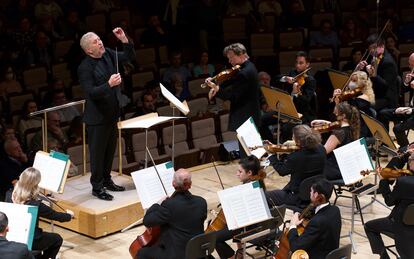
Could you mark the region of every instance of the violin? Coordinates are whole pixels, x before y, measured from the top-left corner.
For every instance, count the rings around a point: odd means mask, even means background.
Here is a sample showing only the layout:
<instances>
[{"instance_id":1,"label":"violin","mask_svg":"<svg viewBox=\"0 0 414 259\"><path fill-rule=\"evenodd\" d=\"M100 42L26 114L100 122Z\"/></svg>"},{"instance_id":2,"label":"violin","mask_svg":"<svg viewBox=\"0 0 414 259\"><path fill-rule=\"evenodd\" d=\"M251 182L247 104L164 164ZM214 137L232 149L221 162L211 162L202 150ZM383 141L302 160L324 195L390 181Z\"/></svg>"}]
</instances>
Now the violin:
<instances>
[{"instance_id":1,"label":"violin","mask_svg":"<svg viewBox=\"0 0 414 259\"><path fill-rule=\"evenodd\" d=\"M379 173L383 179L387 179L387 180L391 179L395 179L401 176L412 176L413 174L413 172L411 170L407 169L402 169L386 168L382 168L380 172ZM363 170L360 174L364 176L369 174L371 172L368 170L364 171Z\"/></svg>"},{"instance_id":2,"label":"violin","mask_svg":"<svg viewBox=\"0 0 414 259\"><path fill-rule=\"evenodd\" d=\"M285 229L284 232L280 238L279 242L279 246L277 252L273 255L272 259L287 259L289 254L290 248L289 240L288 239L288 235L289 229ZM301 224L297 226L297 229L298 235L301 235L304 231L305 228L308 224L310 220L313 215L313 211L314 207L313 204L309 204L301 213L299 216L299 219L303 219L303 221Z\"/></svg>"},{"instance_id":3,"label":"violin","mask_svg":"<svg viewBox=\"0 0 414 259\"><path fill-rule=\"evenodd\" d=\"M225 81L229 80L231 78L236 75L236 74L240 69L240 65L235 65L237 66L233 66L231 69L227 69L219 73L211 78L210 80L214 83L218 85L219 85ZM201 88L204 88L208 86L206 82L205 82L201 84Z\"/></svg>"},{"instance_id":4,"label":"violin","mask_svg":"<svg viewBox=\"0 0 414 259\"><path fill-rule=\"evenodd\" d=\"M336 121L334 122L328 123L320 126L316 126L312 127L312 130L316 131L320 133L324 133L329 132L333 130L338 129L341 127L341 123L340 121Z\"/></svg>"},{"instance_id":5,"label":"violin","mask_svg":"<svg viewBox=\"0 0 414 259\"><path fill-rule=\"evenodd\" d=\"M220 209L219 213L218 213L213 221L211 221L210 225L206 228L205 233L208 233L213 231L217 231L225 228L227 224L223 209Z\"/></svg>"},{"instance_id":6,"label":"violin","mask_svg":"<svg viewBox=\"0 0 414 259\"><path fill-rule=\"evenodd\" d=\"M294 82L296 82L297 83L299 87L298 88L298 93L296 94L301 95L301 93L302 95L301 88L305 83L306 78L308 77L307 72L312 68L307 68L307 69L297 75L293 78Z\"/></svg>"}]
</instances>

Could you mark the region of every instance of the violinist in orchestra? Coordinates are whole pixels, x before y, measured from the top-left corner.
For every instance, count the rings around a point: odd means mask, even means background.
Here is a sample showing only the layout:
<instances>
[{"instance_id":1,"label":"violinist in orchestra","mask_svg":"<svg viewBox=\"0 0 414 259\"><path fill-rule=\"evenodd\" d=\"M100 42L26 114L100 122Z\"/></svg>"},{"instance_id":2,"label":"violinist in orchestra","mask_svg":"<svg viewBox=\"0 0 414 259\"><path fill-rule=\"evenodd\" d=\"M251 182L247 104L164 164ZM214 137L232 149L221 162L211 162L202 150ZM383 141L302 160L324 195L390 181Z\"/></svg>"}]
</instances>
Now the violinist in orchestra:
<instances>
[{"instance_id":1,"label":"violinist in orchestra","mask_svg":"<svg viewBox=\"0 0 414 259\"><path fill-rule=\"evenodd\" d=\"M190 172L185 169L179 169L174 174L172 185L175 189L175 193L169 198L166 197L150 207L147 211L143 219L143 224L147 227L151 227L160 226L161 232L158 241L155 245L148 247L144 247L139 250L136 257L140 259L180 259L185 258L185 251L187 242L193 237L204 232L204 222L207 216L207 204L205 198L191 194L189 190L192 184Z\"/></svg>"},{"instance_id":2,"label":"violinist in orchestra","mask_svg":"<svg viewBox=\"0 0 414 259\"><path fill-rule=\"evenodd\" d=\"M276 205L282 205L284 204L305 207L307 204L299 198L299 187L303 180L309 177L322 174L325 166L326 158L325 150L321 144L321 137L319 133L314 131L307 125L298 125L293 128L293 140L299 148L299 150L280 158L274 155L269 157L270 163L279 175L283 176L290 175L290 182L281 190L266 191L266 197L269 204Z\"/></svg>"},{"instance_id":3,"label":"violinist in orchestra","mask_svg":"<svg viewBox=\"0 0 414 259\"><path fill-rule=\"evenodd\" d=\"M395 243L397 251L401 259L409 259L414 258L414 246L411 244L414 239L414 226L405 225L403 222L403 215L408 205L414 203L414 176L401 176L396 178L396 182L385 179L381 179L379 183L379 190L383 195L385 203L389 206L394 206L389 216L372 220L365 223L364 227L373 253L375 254L379 254L381 259L385 259L389 258L384 245L381 235L381 233L390 233L394 234ZM410 171L414 171L414 157L412 154L408 160L408 167ZM394 185L394 186L391 191L390 185Z\"/></svg>"},{"instance_id":4,"label":"violinist in orchestra","mask_svg":"<svg viewBox=\"0 0 414 259\"><path fill-rule=\"evenodd\" d=\"M389 122L392 121L394 122L394 127L393 129L397 142L400 146L404 146L408 145L408 138L406 134L406 131L414 128L413 102L411 99L409 107L401 107L381 110L378 116L378 118L384 125L388 130L389 126ZM411 71L404 76L403 83L404 87L410 89L414 89L414 72L414 53L412 53L409 58L408 63Z\"/></svg>"},{"instance_id":5,"label":"violinist in orchestra","mask_svg":"<svg viewBox=\"0 0 414 259\"><path fill-rule=\"evenodd\" d=\"M341 102L336 105L334 111L336 118L340 125L339 128L333 129L330 135L324 145L325 151L327 156L327 160L324 169L324 174L328 180L337 180L342 178L333 150L337 148L345 145L355 140L359 139L360 131L360 115L357 109L346 102ZM328 123L330 123L329 121L321 120L315 120L310 124L314 127Z\"/></svg>"},{"instance_id":6,"label":"violinist in orchestra","mask_svg":"<svg viewBox=\"0 0 414 259\"><path fill-rule=\"evenodd\" d=\"M220 85L214 83L211 77L207 78L205 82L210 88L209 97L210 99L215 96L224 100L230 100L231 104L230 109L228 131L234 131L246 121L250 117L252 117L257 127L260 127L260 93L258 74L256 67L249 59L245 46L240 43L234 43L225 47L223 51L224 56L227 57L229 63L233 66L240 65L240 68L234 77L224 82Z\"/></svg>"},{"instance_id":7,"label":"violinist in orchestra","mask_svg":"<svg viewBox=\"0 0 414 259\"><path fill-rule=\"evenodd\" d=\"M242 184L248 183L252 181L258 180L262 188L265 190L264 179L266 175L265 171L261 169L260 162L257 157L251 155L245 158L244 158L239 161L239 166L236 175L239 179ZM233 258L234 250L225 242L231 239L242 231L241 229L237 230L229 230L226 225L226 228L216 231L217 240L216 238L216 250L220 258Z\"/></svg>"},{"instance_id":8,"label":"violinist in orchestra","mask_svg":"<svg viewBox=\"0 0 414 259\"><path fill-rule=\"evenodd\" d=\"M40 189L39 188L39 184L41 179L41 175L39 171L32 167L30 167L22 172L15 186L13 191L8 193L6 200L12 203L29 205L38 207L38 212L37 216L32 249L42 251L42 255L36 258L45 259L55 259L63 242L62 237L56 233L51 233L43 231L39 226L39 217L45 218L50 220L62 222L67 222L74 218L74 213L69 210L62 212L57 212L47 205L43 203L39 196Z\"/></svg>"},{"instance_id":9,"label":"violinist in orchestra","mask_svg":"<svg viewBox=\"0 0 414 259\"><path fill-rule=\"evenodd\" d=\"M316 118L316 111L315 109L316 105L315 100L316 102L316 81L314 77L305 71L310 68L310 58L306 51L300 51L296 53L295 68L289 72L287 76L282 76L280 79L281 82L287 83L286 91L292 96L294 104L299 114L302 114L302 123L309 124L312 120ZM277 123L277 118L273 115L277 115L277 111L263 115L262 122L262 127L264 131L268 130L268 126L272 125ZM285 141L290 139L292 135L292 128L296 125L291 123L283 123L281 130L281 140ZM265 134L262 133L262 138L272 140L269 136L270 132L265 132ZM304 74L298 77L297 76L302 73Z\"/></svg>"},{"instance_id":10,"label":"violinist in orchestra","mask_svg":"<svg viewBox=\"0 0 414 259\"><path fill-rule=\"evenodd\" d=\"M396 108L398 104L399 92L399 82L397 65L392 57L385 48L385 42L383 38L378 38L378 35L374 34L367 38L366 42L368 46L369 53L368 58L363 60L358 64L356 69L366 71L372 82L376 100L375 103L375 110L378 112L385 108Z\"/></svg>"},{"instance_id":11,"label":"violinist in orchestra","mask_svg":"<svg viewBox=\"0 0 414 259\"><path fill-rule=\"evenodd\" d=\"M370 79L365 72L361 71L356 71L349 77L349 82L344 91L340 89L335 89L333 95L333 99L336 104L343 101L347 101L351 105L355 107L359 110L372 117L376 117L375 110L374 111L375 103L375 95L372 87L372 83ZM360 137L367 137L371 136L368 128L362 118L360 116Z\"/></svg>"},{"instance_id":12,"label":"violinist in orchestra","mask_svg":"<svg viewBox=\"0 0 414 259\"><path fill-rule=\"evenodd\" d=\"M305 250L311 259L323 259L333 250L339 248L339 243L341 228L341 215L338 207L329 203L329 200L332 194L333 186L329 181L323 179L313 184L310 189L310 198L312 206L315 208L315 213L305 227L303 232L300 236L297 230L297 226L303 223L303 219L299 219L299 213L297 212L294 214L290 222L288 237L290 248L292 252L299 249Z\"/></svg>"}]
</instances>

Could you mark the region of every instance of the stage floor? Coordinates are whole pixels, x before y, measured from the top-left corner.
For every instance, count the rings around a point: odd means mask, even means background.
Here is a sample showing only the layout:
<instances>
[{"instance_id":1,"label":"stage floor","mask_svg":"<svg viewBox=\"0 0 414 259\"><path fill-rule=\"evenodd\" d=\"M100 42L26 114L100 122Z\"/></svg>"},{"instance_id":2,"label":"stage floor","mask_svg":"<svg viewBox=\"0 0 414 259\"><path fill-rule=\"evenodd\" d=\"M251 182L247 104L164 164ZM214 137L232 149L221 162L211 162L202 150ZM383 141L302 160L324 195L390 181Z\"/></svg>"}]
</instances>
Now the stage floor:
<instances>
[{"instance_id":1,"label":"stage floor","mask_svg":"<svg viewBox=\"0 0 414 259\"><path fill-rule=\"evenodd\" d=\"M139 226L131 229L123 233L119 232L96 239L91 238L57 226L55 226L54 231L61 234L67 244L75 245L75 249L70 249L62 247L60 253L60 258L83 258L87 259L106 258L130 258L128 250L129 246L136 236L144 231L144 226ZM209 209L216 209L218 202L218 198L216 192L221 189L220 183L213 166L204 165L190 169L193 173L193 185L191 190L193 194L202 196L207 200ZM79 201L82 206L93 203L96 211L104 210L108 206L116 206L114 202L138 202L138 197L136 192L133 188L132 180L128 184L128 177L124 176L115 176L114 181L123 184L127 186L127 192L115 193L115 198L113 202L101 201L93 197L90 193L90 188L89 184L83 184L75 185L74 189L81 188L88 189L89 191L71 198L71 201ZM239 184L237 177L235 176L238 164L234 162L224 165L217 166L225 188ZM350 199L341 198L337 201L343 218L342 223L342 235L348 234L351 227L351 210L348 206L352 205ZM353 254L352 258L362 259L369 258L379 258L372 254L367 239L354 233L354 239L357 245L357 254ZM366 221L388 215L390 210L376 202L364 210L364 220ZM282 177L273 172L265 181L268 189L282 188L288 181L288 177ZM355 231L364 235L364 231L358 215L355 215ZM365 205L370 201L372 196L367 195L361 198L361 206ZM41 226L47 231L51 230L51 225L42 221ZM348 236L340 239L342 245L350 243ZM67 185L64 196L69 195L72 191ZM285 219L291 219L291 212L287 211ZM389 239L385 238L386 243L391 243ZM259 252L253 250L249 251L254 254ZM383 201L382 196L378 196L379 200ZM373 179L367 179L367 181L373 181ZM132 220L136 221L136 215ZM109 224L115 224L112 220ZM137 205L139 210L141 205Z\"/></svg>"}]
</instances>

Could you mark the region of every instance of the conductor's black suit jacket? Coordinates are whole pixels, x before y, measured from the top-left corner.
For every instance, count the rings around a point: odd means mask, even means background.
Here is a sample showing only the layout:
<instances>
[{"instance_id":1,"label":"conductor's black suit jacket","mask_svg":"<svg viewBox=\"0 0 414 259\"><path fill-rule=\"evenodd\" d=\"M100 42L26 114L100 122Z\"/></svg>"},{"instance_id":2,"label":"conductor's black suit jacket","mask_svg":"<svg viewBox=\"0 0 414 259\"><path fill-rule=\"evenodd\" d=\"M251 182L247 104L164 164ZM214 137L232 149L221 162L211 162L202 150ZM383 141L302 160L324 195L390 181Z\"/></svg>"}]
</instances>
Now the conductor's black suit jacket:
<instances>
[{"instance_id":1,"label":"conductor's black suit jacket","mask_svg":"<svg viewBox=\"0 0 414 259\"><path fill-rule=\"evenodd\" d=\"M325 259L326 255L333 250L339 247L339 243L341 228L341 215L338 207L329 204L325 207L321 208L311 219L309 223L306 227L303 233L299 236L296 228L289 230L288 237L291 251L302 249L306 251L311 259Z\"/></svg>"},{"instance_id":2,"label":"conductor's black suit jacket","mask_svg":"<svg viewBox=\"0 0 414 259\"><path fill-rule=\"evenodd\" d=\"M82 62L78 68L78 72L79 82L84 91L86 101L84 115L84 122L88 125L101 125L116 122L120 115L120 108L119 101L121 97L121 90L119 86L113 87L109 86L108 81L111 75L116 73L116 52L106 47L105 52L101 58L94 58L87 56ZM134 60L135 54L133 44L127 43L129 44L123 44L123 52L118 52L118 57L119 63L121 63Z\"/></svg>"},{"instance_id":3,"label":"conductor's black suit jacket","mask_svg":"<svg viewBox=\"0 0 414 259\"><path fill-rule=\"evenodd\" d=\"M218 97L225 100L230 100L231 104L230 109L228 130L234 131L246 121L250 117L252 117L257 127L260 126L260 90L257 70L254 64L247 59L241 66L240 71L238 71L234 78L229 80L221 85L219 90L216 95Z\"/></svg>"},{"instance_id":4,"label":"conductor's black suit jacket","mask_svg":"<svg viewBox=\"0 0 414 259\"><path fill-rule=\"evenodd\" d=\"M4 237L0 237L0 258L5 259L34 259L33 255L32 254L28 249L27 245L20 243L9 241L5 238Z\"/></svg>"},{"instance_id":5,"label":"conductor's black suit jacket","mask_svg":"<svg viewBox=\"0 0 414 259\"><path fill-rule=\"evenodd\" d=\"M193 237L204 232L204 222L207 216L207 204L204 198L193 195L187 191L185 192L178 192L172 197L162 202L161 205L157 204L152 205L147 211L144 217L143 222L146 227L161 226L161 232L158 245L161 249L161 254L153 255L155 258L164 259L181 259L185 258L185 250L187 242Z\"/></svg>"}]
</instances>

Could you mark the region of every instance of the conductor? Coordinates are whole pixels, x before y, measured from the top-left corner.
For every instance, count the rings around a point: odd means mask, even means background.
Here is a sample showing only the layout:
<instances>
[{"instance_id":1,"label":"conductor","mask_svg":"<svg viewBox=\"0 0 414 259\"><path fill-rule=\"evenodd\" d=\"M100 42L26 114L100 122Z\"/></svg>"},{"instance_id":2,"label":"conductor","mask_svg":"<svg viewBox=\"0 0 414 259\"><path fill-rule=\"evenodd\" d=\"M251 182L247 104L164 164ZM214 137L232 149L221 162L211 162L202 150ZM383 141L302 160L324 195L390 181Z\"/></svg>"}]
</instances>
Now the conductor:
<instances>
[{"instance_id":1,"label":"conductor","mask_svg":"<svg viewBox=\"0 0 414 259\"><path fill-rule=\"evenodd\" d=\"M106 191L125 191L124 187L115 184L112 180L110 175L116 144L116 134L117 132L116 123L120 115L121 85L122 79L117 68L118 66L117 61L124 62L133 60L135 56L133 45L121 28L115 28L113 31L114 35L123 43L123 52L117 53L113 49L105 48L99 36L92 32L89 32L83 35L80 41L80 45L87 56L81 63L78 68L78 75L80 84L84 92L86 102L83 120L85 122L88 135L88 142L90 155L92 194L98 198L104 200L112 200L113 196Z\"/></svg>"}]
</instances>

